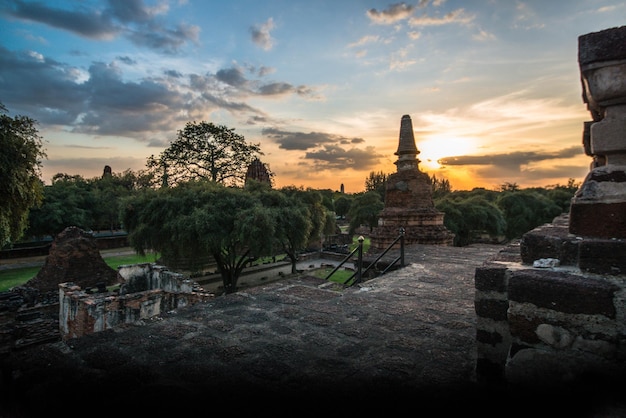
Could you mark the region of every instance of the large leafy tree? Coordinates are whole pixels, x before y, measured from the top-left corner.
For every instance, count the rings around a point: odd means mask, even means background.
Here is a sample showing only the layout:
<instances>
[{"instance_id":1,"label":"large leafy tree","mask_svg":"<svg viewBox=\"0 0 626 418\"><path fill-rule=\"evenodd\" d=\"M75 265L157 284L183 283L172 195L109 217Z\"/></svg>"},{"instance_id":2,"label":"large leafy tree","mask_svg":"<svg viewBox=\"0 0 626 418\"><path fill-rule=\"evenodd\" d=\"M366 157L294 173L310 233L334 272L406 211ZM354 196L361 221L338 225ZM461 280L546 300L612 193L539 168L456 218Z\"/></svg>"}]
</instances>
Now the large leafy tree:
<instances>
[{"instance_id":1,"label":"large leafy tree","mask_svg":"<svg viewBox=\"0 0 626 418\"><path fill-rule=\"evenodd\" d=\"M336 215L342 217L342 218L346 216L350 208L352 201L352 196L343 195L336 199L334 203L334 204Z\"/></svg>"},{"instance_id":2,"label":"large leafy tree","mask_svg":"<svg viewBox=\"0 0 626 418\"><path fill-rule=\"evenodd\" d=\"M353 234L360 225L369 225L370 231L378 224L379 215L384 208L384 204L378 192L374 191L369 191L355 196L348 213L350 220L349 232Z\"/></svg>"},{"instance_id":3,"label":"large leafy tree","mask_svg":"<svg viewBox=\"0 0 626 418\"><path fill-rule=\"evenodd\" d=\"M506 234L508 239L519 238L525 233L545 223L551 222L554 218L562 213L562 208L547 197L535 191L529 190L507 189L509 190L501 192L496 201L496 203L503 212L507 223Z\"/></svg>"},{"instance_id":4,"label":"large leafy tree","mask_svg":"<svg viewBox=\"0 0 626 418\"><path fill-rule=\"evenodd\" d=\"M89 182L79 175L70 175L62 173L58 173L53 176L51 185L46 185L43 194L43 201L40 207L32 209L30 213L28 233L33 236L40 237L47 235L55 236L69 226L76 226L83 229L91 229L93 222L92 210L94 206L93 195L90 190Z\"/></svg>"},{"instance_id":5,"label":"large leafy tree","mask_svg":"<svg viewBox=\"0 0 626 418\"><path fill-rule=\"evenodd\" d=\"M7 115L7 108L0 102L0 197L0 248L17 241L21 238L28 225L28 216L31 208L36 207L41 203L43 196L43 183L40 179L41 161L46 155L43 146L43 141L35 127L36 121L26 116L17 115L13 118Z\"/></svg>"},{"instance_id":6,"label":"large leafy tree","mask_svg":"<svg viewBox=\"0 0 626 418\"><path fill-rule=\"evenodd\" d=\"M256 196L243 189L231 188L209 181L192 181L170 188L162 188L158 190L144 190L132 197L125 200L123 207L123 219L128 232L131 245L142 255L147 249L159 252L166 258L184 257L193 260L209 255L213 257L221 275L225 293L233 293L237 291L237 283L241 273L250 256L271 255L276 227L276 218L269 208L264 207Z\"/></svg>"},{"instance_id":7,"label":"large leafy tree","mask_svg":"<svg viewBox=\"0 0 626 418\"><path fill-rule=\"evenodd\" d=\"M504 235L506 228L506 222L502 211L493 203L488 201L481 195L477 194L466 198L453 195L448 195L448 197L437 201L436 208L445 213L444 220L444 226L455 234L454 243L455 246L465 246L470 244L474 241L477 234L487 233L488 235L496 237Z\"/></svg>"},{"instance_id":8,"label":"large leafy tree","mask_svg":"<svg viewBox=\"0 0 626 418\"><path fill-rule=\"evenodd\" d=\"M288 195L279 191L267 190L259 194L259 198L265 207L271 209L276 219L276 226L274 238L275 242L275 252L285 253L290 260L291 264L291 272L296 274L297 270L298 252L305 248L310 238L314 223L308 205L297 197L297 195Z\"/></svg>"},{"instance_id":9,"label":"large leafy tree","mask_svg":"<svg viewBox=\"0 0 626 418\"><path fill-rule=\"evenodd\" d=\"M331 220L326 215L329 211L323 204L324 199L323 195L320 191L310 188L305 189L301 187L287 186L280 189L280 191L293 198L305 204L307 207L312 226L307 244L307 248L315 249L320 248L323 240L322 235L328 230L334 230L337 225L333 216L332 220L333 225L326 225Z\"/></svg>"},{"instance_id":10,"label":"large leafy tree","mask_svg":"<svg viewBox=\"0 0 626 418\"><path fill-rule=\"evenodd\" d=\"M158 157L150 156L147 162L148 169L153 175L155 179L159 179L161 186L172 186L182 182L205 179L231 186L235 185L240 186L244 185L247 168L261 154L260 145L246 142L244 137L235 133L233 129L204 122L188 122L183 130L179 131L176 139Z\"/></svg>"}]
</instances>

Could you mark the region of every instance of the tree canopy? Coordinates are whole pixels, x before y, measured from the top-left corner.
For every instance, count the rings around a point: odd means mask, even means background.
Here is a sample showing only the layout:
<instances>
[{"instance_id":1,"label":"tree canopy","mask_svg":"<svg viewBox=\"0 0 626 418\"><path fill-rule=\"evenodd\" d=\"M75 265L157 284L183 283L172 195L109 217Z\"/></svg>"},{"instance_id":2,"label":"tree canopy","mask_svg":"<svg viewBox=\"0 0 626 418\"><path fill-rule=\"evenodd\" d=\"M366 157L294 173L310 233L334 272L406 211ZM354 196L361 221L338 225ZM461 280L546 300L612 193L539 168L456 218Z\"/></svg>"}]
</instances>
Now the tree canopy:
<instances>
[{"instance_id":1,"label":"tree canopy","mask_svg":"<svg viewBox=\"0 0 626 418\"><path fill-rule=\"evenodd\" d=\"M17 241L21 238L28 225L28 216L31 209L41 204L43 193L43 183L40 179L41 160L46 157L42 139L38 134L36 127L36 121L28 117L18 115L13 118L7 115L7 107L0 103L0 165L0 195L2 199L0 203L0 248Z\"/></svg>"},{"instance_id":2,"label":"tree canopy","mask_svg":"<svg viewBox=\"0 0 626 418\"><path fill-rule=\"evenodd\" d=\"M148 170L156 181L160 182L161 186L172 186L182 182L193 180L209 180L231 186L244 186L247 167L261 154L260 145L246 142L244 137L235 133L233 128L204 122L188 122L183 130L178 131L177 138L158 157L150 156L147 161Z\"/></svg>"}]
</instances>

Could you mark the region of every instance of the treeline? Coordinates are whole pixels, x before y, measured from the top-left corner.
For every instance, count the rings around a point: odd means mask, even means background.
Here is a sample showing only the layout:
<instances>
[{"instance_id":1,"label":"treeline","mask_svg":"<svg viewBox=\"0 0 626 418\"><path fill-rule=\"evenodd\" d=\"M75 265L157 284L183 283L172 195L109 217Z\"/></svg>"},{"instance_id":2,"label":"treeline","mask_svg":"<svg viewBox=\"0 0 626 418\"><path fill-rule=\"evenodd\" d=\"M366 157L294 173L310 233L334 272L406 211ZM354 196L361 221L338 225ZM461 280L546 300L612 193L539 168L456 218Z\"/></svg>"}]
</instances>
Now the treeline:
<instances>
[{"instance_id":1,"label":"treeline","mask_svg":"<svg viewBox=\"0 0 626 418\"><path fill-rule=\"evenodd\" d=\"M571 178L567 184L522 189L513 183L503 183L498 190L478 188L468 191L452 191L447 180L432 176L434 208L445 213L444 225L455 234L454 245L463 246L484 240L501 241L519 238L525 233L538 226L552 221L556 216L569 211L570 202L579 185ZM41 207L31 209L25 236L31 239L39 239L44 236L54 236L70 225L93 231L113 231L127 229L123 217L124 201L131 197L150 191L158 190L143 182L140 173L128 170L118 174L114 173L90 179L86 179L78 175L70 176L58 173L53 179L52 184L44 187ZM364 225L373 228L377 225L379 215L384 207L384 195L385 175L371 173L365 183L366 189L363 193L348 194L328 189L298 189L292 186L282 189L282 193L293 194L296 189L303 201L317 201L327 211L349 222L349 234ZM381 181L371 181L373 176L378 176Z\"/></svg>"},{"instance_id":2,"label":"treeline","mask_svg":"<svg viewBox=\"0 0 626 418\"><path fill-rule=\"evenodd\" d=\"M543 224L551 222L558 215L569 212L570 202L580 184L571 179L564 185L557 184L544 187L520 188L516 183L502 183L497 190L478 188L468 191L452 191L449 181L431 176L430 179L433 190L433 202L436 209L445 213L444 224L455 235L454 246L464 246L477 242L502 242L519 238L525 233ZM366 224L372 228L377 225L378 214L384 206L384 193L387 175L382 172L371 172L365 182L366 192L362 195L354 197L346 196L336 206L338 215L350 217L351 228ZM366 205L369 209L360 204L353 206L355 200Z\"/></svg>"}]
</instances>

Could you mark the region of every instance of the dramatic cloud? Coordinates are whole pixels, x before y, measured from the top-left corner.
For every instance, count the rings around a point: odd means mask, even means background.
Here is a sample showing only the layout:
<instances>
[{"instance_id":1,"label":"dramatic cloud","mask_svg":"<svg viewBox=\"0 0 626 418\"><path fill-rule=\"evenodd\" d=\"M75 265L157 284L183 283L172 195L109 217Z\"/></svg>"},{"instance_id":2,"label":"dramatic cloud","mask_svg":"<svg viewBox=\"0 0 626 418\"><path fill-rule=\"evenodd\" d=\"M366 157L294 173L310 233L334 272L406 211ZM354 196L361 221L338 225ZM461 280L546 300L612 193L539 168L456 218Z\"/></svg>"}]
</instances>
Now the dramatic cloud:
<instances>
[{"instance_id":1,"label":"dramatic cloud","mask_svg":"<svg viewBox=\"0 0 626 418\"><path fill-rule=\"evenodd\" d=\"M101 9L90 9L82 3L76 8L80 7L79 11L62 9L57 7L51 7L39 2L25 2L17 0L13 2L12 7L5 11L9 15L15 18L39 23L70 32L86 38L98 40L110 40L118 36L124 36L136 45L143 46L168 53L176 53L188 41L197 42L200 29L196 26L179 24L170 30L154 19L160 14L168 10L165 6L148 7L139 0L109 0L108 7Z\"/></svg>"},{"instance_id":2,"label":"dramatic cloud","mask_svg":"<svg viewBox=\"0 0 626 418\"><path fill-rule=\"evenodd\" d=\"M254 97L287 95L312 96L313 90L306 86L297 86L284 82L273 82L262 84L257 80L249 80L239 67L219 69L215 74L200 75L196 74L186 75L176 70L164 69L162 78L144 78L133 81L124 80L122 70L117 64L136 65L135 61L126 56L118 56L114 63L93 62L87 72L46 58L36 52L16 53L0 46L0 89L3 93L2 101L11 104L11 110L29 115L42 124L65 126L72 132L100 135L129 137L139 141L152 141L156 146L162 143L187 121L195 117L206 118L207 113L220 109L249 118L251 122L267 121L267 114L245 102L245 98Z\"/></svg>"},{"instance_id":3,"label":"dramatic cloud","mask_svg":"<svg viewBox=\"0 0 626 418\"><path fill-rule=\"evenodd\" d=\"M339 170L349 169L362 170L367 170L379 164L380 160L383 156L377 153L374 147L367 147L364 149L354 148L346 149L337 145L325 145L322 149L305 153L304 159L309 160L314 160L314 164L318 169Z\"/></svg>"},{"instance_id":4,"label":"dramatic cloud","mask_svg":"<svg viewBox=\"0 0 626 418\"><path fill-rule=\"evenodd\" d=\"M487 165L501 167L517 167L518 169L523 165L534 163L545 160L563 159L575 157L583 153L582 146L573 146L554 152L540 152L534 151L505 153L479 156L475 155L458 156L444 157L438 160L438 163L442 165L453 165L457 166L464 165Z\"/></svg>"},{"instance_id":5,"label":"dramatic cloud","mask_svg":"<svg viewBox=\"0 0 626 418\"><path fill-rule=\"evenodd\" d=\"M293 132L283 131L273 128L266 128L262 130L262 134L272 139L279 144L279 148L287 150L300 150L302 151L319 147L326 144L355 144L364 142L363 138L350 138L338 135L316 132L305 133L301 132Z\"/></svg>"}]
</instances>

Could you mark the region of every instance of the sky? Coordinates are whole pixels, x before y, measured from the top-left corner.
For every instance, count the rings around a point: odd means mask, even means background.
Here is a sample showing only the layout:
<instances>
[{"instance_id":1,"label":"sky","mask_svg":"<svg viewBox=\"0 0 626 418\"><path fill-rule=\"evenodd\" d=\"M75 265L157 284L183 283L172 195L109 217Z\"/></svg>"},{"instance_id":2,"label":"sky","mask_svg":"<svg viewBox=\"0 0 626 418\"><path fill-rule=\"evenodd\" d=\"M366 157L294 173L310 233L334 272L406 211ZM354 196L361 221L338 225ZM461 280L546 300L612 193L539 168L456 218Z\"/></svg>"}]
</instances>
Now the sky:
<instances>
[{"instance_id":1,"label":"sky","mask_svg":"<svg viewBox=\"0 0 626 418\"><path fill-rule=\"evenodd\" d=\"M261 145L261 159L274 174L274 187L288 186L361 192L370 173L394 174L401 118L408 114L412 120L421 171L449 181L453 190L496 189L508 182L523 187L544 187L583 181L592 159L582 149L583 123L592 119L582 99L578 54L578 36L626 24L626 3L622 0L475 0L425 0L401 2L369 0L108 0L54 1L0 0L0 100L11 116L22 115L35 119L47 156L42 162L42 179L49 185L54 174L80 175L87 179L101 176L106 164L116 173L146 169L147 157L160 155L188 122L208 122L233 129L248 142Z\"/></svg>"}]
</instances>

